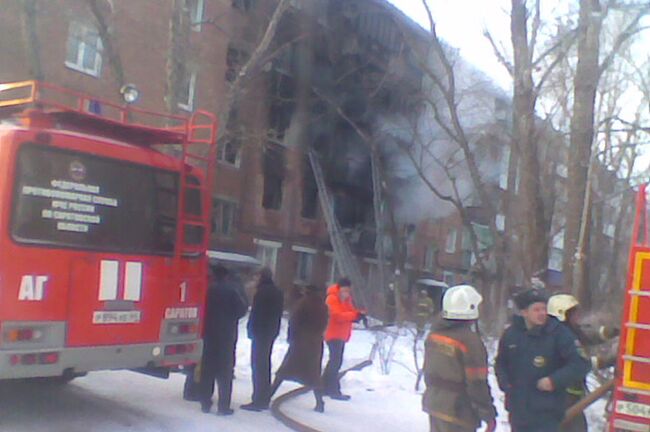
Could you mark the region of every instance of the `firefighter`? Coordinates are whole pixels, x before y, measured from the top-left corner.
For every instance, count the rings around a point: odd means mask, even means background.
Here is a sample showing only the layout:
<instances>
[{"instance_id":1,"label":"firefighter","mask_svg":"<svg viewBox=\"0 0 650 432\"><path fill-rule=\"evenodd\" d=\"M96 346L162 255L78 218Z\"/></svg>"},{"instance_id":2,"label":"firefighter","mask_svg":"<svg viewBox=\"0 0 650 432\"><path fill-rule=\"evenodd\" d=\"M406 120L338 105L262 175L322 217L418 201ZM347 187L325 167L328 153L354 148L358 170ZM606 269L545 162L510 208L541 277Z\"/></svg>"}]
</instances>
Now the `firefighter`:
<instances>
[{"instance_id":1,"label":"firefighter","mask_svg":"<svg viewBox=\"0 0 650 432\"><path fill-rule=\"evenodd\" d=\"M574 333L583 346L597 346L619 335L619 328L603 326L597 328L579 323L579 303L574 296L567 294L555 294L548 301L548 314L555 317ZM570 408L586 395L586 381L581 380L566 388L566 409ZM561 432L582 432L588 430L587 420L582 412L561 427ZM604 355L596 355L590 357L592 369L603 369L616 365L616 353L612 352Z\"/></svg>"},{"instance_id":2,"label":"firefighter","mask_svg":"<svg viewBox=\"0 0 650 432\"><path fill-rule=\"evenodd\" d=\"M433 313L433 301L427 289L423 288L419 290L418 301L416 309L416 323L418 337L419 336L423 335L427 325L430 323Z\"/></svg>"},{"instance_id":3,"label":"firefighter","mask_svg":"<svg viewBox=\"0 0 650 432\"><path fill-rule=\"evenodd\" d=\"M213 276L209 286L206 302L204 337L204 347L200 370L199 396L202 412L207 413L211 411L215 380L218 385L218 415L231 415L234 411L230 408L237 336L237 328L239 319L246 313L247 303L241 296L241 288L225 267L218 265L212 269Z\"/></svg>"},{"instance_id":4,"label":"firefighter","mask_svg":"<svg viewBox=\"0 0 650 432\"><path fill-rule=\"evenodd\" d=\"M543 292L537 289L531 289L516 296L515 303L519 311L500 339L495 368L499 385L506 396L506 408L509 412L512 432L557 432L564 416L566 388L572 383L583 380L589 370L589 363L579 352L580 344L573 334L554 317L547 315L547 300Z\"/></svg>"},{"instance_id":5,"label":"firefighter","mask_svg":"<svg viewBox=\"0 0 650 432\"><path fill-rule=\"evenodd\" d=\"M351 281L347 278L341 278L338 283L333 285L328 288L326 300L329 316L325 337L329 352L329 359L322 377L324 388L324 393L332 399L345 401L350 399L349 395L342 394L338 374L342 364L345 345L351 336L352 323L364 319L366 315L354 306L351 295Z\"/></svg>"},{"instance_id":6,"label":"firefighter","mask_svg":"<svg viewBox=\"0 0 650 432\"><path fill-rule=\"evenodd\" d=\"M272 387L271 394L275 393L284 380L296 381L313 390L316 401L315 411L324 412L324 404L322 392L321 371L321 365L323 353L323 335L328 322L328 311L323 299L324 289L313 285L305 287L305 292L292 311L288 329L289 348L277 373Z\"/></svg>"},{"instance_id":7,"label":"firefighter","mask_svg":"<svg viewBox=\"0 0 650 432\"><path fill-rule=\"evenodd\" d=\"M251 361L253 388L252 402L241 406L241 408L250 411L260 411L268 409L270 397L271 379L271 356L274 342L279 333L284 299L283 292L273 283L272 271L265 267L260 271L259 280L254 297L247 326L248 336L251 341Z\"/></svg>"},{"instance_id":8,"label":"firefighter","mask_svg":"<svg viewBox=\"0 0 650 432\"><path fill-rule=\"evenodd\" d=\"M431 331L425 343L425 359L423 368L426 387L422 402L423 410L428 413L432 432L475 432L482 422L487 423L487 432L494 431L496 426L496 412L487 380L488 370L486 349L479 334L473 329L473 325L479 317L479 305L482 301L482 297L471 285L459 285L448 289L443 296L442 305L442 316L433 323Z\"/></svg>"}]
</instances>

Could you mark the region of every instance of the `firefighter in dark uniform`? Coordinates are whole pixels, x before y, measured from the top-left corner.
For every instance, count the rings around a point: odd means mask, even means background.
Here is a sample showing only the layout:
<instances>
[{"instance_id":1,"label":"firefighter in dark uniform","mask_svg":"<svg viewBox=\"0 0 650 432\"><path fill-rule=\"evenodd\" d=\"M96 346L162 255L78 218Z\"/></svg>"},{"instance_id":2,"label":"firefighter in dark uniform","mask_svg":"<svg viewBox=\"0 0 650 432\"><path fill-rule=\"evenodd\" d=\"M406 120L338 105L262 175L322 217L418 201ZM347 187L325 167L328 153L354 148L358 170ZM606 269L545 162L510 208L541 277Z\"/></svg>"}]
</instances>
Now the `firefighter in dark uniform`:
<instances>
[{"instance_id":1,"label":"firefighter in dark uniform","mask_svg":"<svg viewBox=\"0 0 650 432\"><path fill-rule=\"evenodd\" d=\"M429 415L431 432L475 432L482 422L487 423L487 432L495 431L496 412L487 380L488 370L486 349L478 333L472 328L479 315L478 307L482 300L481 295L470 285L460 285L448 289L444 294L442 308L442 317L435 321L425 343L424 375L426 388L423 398L423 410Z\"/></svg>"},{"instance_id":2,"label":"firefighter in dark uniform","mask_svg":"<svg viewBox=\"0 0 650 432\"><path fill-rule=\"evenodd\" d=\"M496 362L496 372L500 388L506 395L506 408L509 412L512 432L557 432L564 416L566 388L575 382L583 380L589 370L589 362L579 352L581 345L572 333L555 318L547 315L546 297L539 289L531 289L518 295L514 300L520 314L513 317L513 322L505 331L499 342L499 347Z\"/></svg>"},{"instance_id":3,"label":"firefighter in dark uniform","mask_svg":"<svg viewBox=\"0 0 650 432\"><path fill-rule=\"evenodd\" d=\"M579 303L574 296L567 294L555 294L548 301L548 314L555 317L573 332L584 347L592 347L604 343L619 335L619 328L604 326L596 327L579 323ZM567 410L586 395L586 385L585 380L580 380L566 388L566 406ZM590 356L591 367L595 370L608 368L616 364L616 352L610 352L605 354ZM562 432L586 432L588 428L587 420L583 412L563 425L561 429Z\"/></svg>"}]
</instances>

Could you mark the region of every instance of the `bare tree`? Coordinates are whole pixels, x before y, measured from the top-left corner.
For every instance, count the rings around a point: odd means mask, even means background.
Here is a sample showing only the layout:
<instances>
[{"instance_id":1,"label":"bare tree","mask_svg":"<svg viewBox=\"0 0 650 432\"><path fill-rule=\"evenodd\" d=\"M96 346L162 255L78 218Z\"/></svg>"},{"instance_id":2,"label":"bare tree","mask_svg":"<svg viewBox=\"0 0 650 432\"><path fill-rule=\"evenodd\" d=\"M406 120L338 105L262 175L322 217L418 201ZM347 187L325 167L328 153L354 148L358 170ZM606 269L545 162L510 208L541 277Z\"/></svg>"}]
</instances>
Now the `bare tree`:
<instances>
[{"instance_id":1,"label":"bare tree","mask_svg":"<svg viewBox=\"0 0 650 432\"><path fill-rule=\"evenodd\" d=\"M37 80L42 80L44 76L41 60L40 47L40 41L37 33L39 26L37 21L38 17L38 0L19 0L22 5L21 23L23 39L26 47L27 56L30 64L30 75Z\"/></svg>"},{"instance_id":2,"label":"bare tree","mask_svg":"<svg viewBox=\"0 0 650 432\"><path fill-rule=\"evenodd\" d=\"M112 69L115 80L119 89L126 84L125 74L120 54L115 42L114 37L111 33L109 23L110 18L106 12L105 7L108 3L101 0L86 0L89 8L97 24L98 32L110 65ZM102 2L104 7L102 7Z\"/></svg>"},{"instance_id":3,"label":"bare tree","mask_svg":"<svg viewBox=\"0 0 650 432\"><path fill-rule=\"evenodd\" d=\"M564 270L568 286L585 305L589 304L589 290L586 270L591 208L587 182L588 178L589 163L592 159L592 149L594 142L595 101L598 84L604 71L610 66L621 47L631 36L638 32L640 18L650 12L650 4L641 5L628 24L615 39L610 50L601 61L601 48L600 43L603 21L612 3L602 4L601 0L580 0L580 8L578 50L578 61L574 78L573 113L571 124L571 138L568 169L568 199Z\"/></svg>"}]
</instances>

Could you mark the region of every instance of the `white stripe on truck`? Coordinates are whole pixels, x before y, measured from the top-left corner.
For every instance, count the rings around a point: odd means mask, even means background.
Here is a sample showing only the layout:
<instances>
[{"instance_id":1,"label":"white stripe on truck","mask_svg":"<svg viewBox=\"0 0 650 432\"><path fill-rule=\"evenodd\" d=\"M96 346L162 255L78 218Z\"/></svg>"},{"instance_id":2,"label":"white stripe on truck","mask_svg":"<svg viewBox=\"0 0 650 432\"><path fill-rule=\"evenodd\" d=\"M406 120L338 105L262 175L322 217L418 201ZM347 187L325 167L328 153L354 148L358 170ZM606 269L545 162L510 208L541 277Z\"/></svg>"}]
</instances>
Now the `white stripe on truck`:
<instances>
[{"instance_id":1,"label":"white stripe on truck","mask_svg":"<svg viewBox=\"0 0 650 432\"><path fill-rule=\"evenodd\" d=\"M118 261L106 260L102 260L100 263L100 276L99 299L101 301L114 300L117 298L118 284L118 269L119 265Z\"/></svg>"},{"instance_id":2,"label":"white stripe on truck","mask_svg":"<svg viewBox=\"0 0 650 432\"><path fill-rule=\"evenodd\" d=\"M138 301L140 300L142 284L142 263L136 262L127 262L126 264L125 285L124 300L131 301Z\"/></svg>"}]
</instances>

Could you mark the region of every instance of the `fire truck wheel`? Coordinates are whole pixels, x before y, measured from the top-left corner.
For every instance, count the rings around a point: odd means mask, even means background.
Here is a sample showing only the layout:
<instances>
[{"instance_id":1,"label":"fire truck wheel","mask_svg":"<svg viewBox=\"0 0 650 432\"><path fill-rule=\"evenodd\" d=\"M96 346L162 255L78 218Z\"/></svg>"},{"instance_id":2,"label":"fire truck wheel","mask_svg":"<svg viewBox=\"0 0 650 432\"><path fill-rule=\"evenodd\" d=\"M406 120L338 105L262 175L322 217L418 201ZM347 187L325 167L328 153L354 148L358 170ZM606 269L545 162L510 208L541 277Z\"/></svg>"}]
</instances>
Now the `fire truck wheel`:
<instances>
[{"instance_id":1,"label":"fire truck wheel","mask_svg":"<svg viewBox=\"0 0 650 432\"><path fill-rule=\"evenodd\" d=\"M44 377L32 378L24 380L26 383L31 384L42 386L49 386L54 387L63 386L71 382L71 381L78 376L62 375L64 376Z\"/></svg>"}]
</instances>

